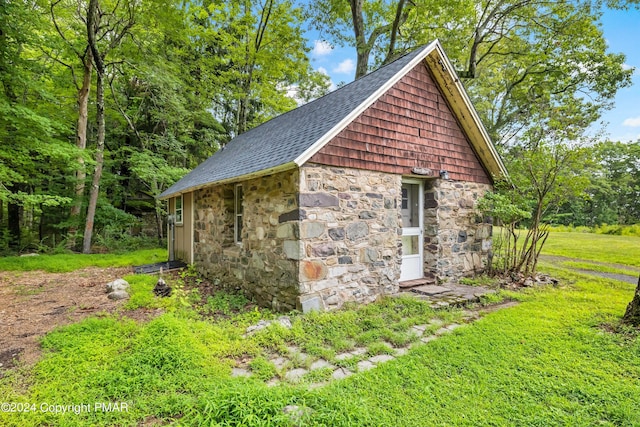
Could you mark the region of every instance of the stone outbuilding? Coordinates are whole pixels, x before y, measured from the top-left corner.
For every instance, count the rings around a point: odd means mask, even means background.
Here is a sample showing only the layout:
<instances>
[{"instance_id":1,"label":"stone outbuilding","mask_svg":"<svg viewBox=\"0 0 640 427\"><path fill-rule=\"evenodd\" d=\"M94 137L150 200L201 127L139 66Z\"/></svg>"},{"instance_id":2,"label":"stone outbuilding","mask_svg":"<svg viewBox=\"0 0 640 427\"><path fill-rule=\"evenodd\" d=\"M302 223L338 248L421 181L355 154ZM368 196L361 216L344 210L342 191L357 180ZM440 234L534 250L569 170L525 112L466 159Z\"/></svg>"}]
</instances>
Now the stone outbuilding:
<instances>
[{"instance_id":1,"label":"stone outbuilding","mask_svg":"<svg viewBox=\"0 0 640 427\"><path fill-rule=\"evenodd\" d=\"M167 200L176 224L172 249L178 258L192 264L206 277L222 272L235 276L259 303L277 310L338 308L346 301L370 302L380 295L397 293L400 283L435 283L449 281L484 270L491 247L491 223L483 220L474 209L477 201L499 176L506 176L505 168L441 45L437 40L329 94L275 118L240 135L159 196Z\"/></svg>"}]
</instances>

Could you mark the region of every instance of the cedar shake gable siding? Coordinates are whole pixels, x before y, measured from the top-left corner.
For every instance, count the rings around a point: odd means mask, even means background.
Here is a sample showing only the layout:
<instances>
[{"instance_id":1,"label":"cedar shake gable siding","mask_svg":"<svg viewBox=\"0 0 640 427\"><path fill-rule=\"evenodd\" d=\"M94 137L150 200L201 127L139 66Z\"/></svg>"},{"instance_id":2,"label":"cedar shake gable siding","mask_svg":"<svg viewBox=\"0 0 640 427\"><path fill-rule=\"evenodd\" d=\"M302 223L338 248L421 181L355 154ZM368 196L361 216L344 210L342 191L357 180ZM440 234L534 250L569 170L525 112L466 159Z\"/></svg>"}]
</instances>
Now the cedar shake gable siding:
<instances>
[{"instance_id":1,"label":"cedar shake gable siding","mask_svg":"<svg viewBox=\"0 0 640 427\"><path fill-rule=\"evenodd\" d=\"M431 75L424 62L421 62L310 159L311 163L371 170L410 176L414 167L431 169L435 177L440 170L446 170L453 180L487 184L493 183L490 176L485 170Z\"/></svg>"}]
</instances>

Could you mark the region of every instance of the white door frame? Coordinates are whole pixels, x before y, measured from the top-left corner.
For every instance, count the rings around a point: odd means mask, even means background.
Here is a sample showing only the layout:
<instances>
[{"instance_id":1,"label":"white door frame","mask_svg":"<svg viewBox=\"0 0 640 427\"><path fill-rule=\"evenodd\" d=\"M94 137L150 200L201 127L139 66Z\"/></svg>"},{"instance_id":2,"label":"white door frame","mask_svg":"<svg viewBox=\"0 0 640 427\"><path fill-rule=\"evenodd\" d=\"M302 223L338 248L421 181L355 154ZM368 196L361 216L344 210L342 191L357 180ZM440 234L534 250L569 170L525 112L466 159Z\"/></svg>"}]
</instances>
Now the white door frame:
<instances>
[{"instance_id":1,"label":"white door frame","mask_svg":"<svg viewBox=\"0 0 640 427\"><path fill-rule=\"evenodd\" d=\"M417 203L411 201L412 205L418 210L418 227L402 227L402 240L406 241L408 236L412 236L412 241L414 244L417 237L417 253L405 255L405 248L403 247L402 263L401 268L400 281L406 281L424 278L424 248L423 237L424 215L424 181L416 179L403 179L401 184L411 184L418 185L418 198ZM414 248L411 252L415 252ZM402 209L402 205L399 207Z\"/></svg>"}]
</instances>

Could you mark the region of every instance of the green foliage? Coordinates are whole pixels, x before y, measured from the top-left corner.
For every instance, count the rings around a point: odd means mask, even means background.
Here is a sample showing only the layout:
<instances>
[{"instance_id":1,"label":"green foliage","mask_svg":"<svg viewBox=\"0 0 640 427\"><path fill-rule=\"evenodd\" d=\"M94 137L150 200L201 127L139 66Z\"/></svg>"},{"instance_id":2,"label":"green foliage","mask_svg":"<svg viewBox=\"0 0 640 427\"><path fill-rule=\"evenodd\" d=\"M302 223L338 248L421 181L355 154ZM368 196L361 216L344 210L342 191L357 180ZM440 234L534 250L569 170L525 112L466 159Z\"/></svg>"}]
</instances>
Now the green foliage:
<instances>
[{"instance_id":1,"label":"green foliage","mask_svg":"<svg viewBox=\"0 0 640 427\"><path fill-rule=\"evenodd\" d=\"M275 376L277 372L275 366L265 358L260 356L252 360L249 365L252 373L260 380L265 382L269 380Z\"/></svg>"},{"instance_id":2,"label":"green foliage","mask_svg":"<svg viewBox=\"0 0 640 427\"><path fill-rule=\"evenodd\" d=\"M32 402L123 401L129 403L129 412L65 414L35 413L28 414L0 413L2 425L136 425L153 413L155 421L185 425L291 426L296 418L303 425L395 425L399 426L438 425L446 418L448 425L597 425L633 425L639 423L637 403L640 344L637 334L618 326L618 321L633 291L631 284L591 279L556 268L553 274L572 287L547 288L518 294L519 306L494 312L455 333L416 348L395 361L310 391L306 383L330 380L331 369L320 369L304 376L300 385L268 387L262 382L276 375L275 367L261 353L253 337L242 338L244 327L231 322L213 323L167 313L145 324L115 317L89 319L58 329L43 339L44 356L32 370L8 372L0 381L0 392L10 400ZM297 339L323 341L317 334L333 335L336 330L347 330L352 319L360 325L353 332L380 327L377 317L394 320L400 312L409 317L424 314L426 309L401 298L335 312L296 316L291 332ZM256 379L229 377L229 358L254 353L250 367ZM371 354L387 353L389 347L378 342L369 348ZM358 357L339 362L355 371ZM283 409L292 404L297 408L294 414Z\"/></svg>"},{"instance_id":3,"label":"green foliage","mask_svg":"<svg viewBox=\"0 0 640 427\"><path fill-rule=\"evenodd\" d=\"M296 102L325 94L328 78L312 68L307 56L309 49L303 36L301 11L289 1L201 3L154 0L137 3L99 0L100 9L97 48L108 61L87 57L87 8L78 8L74 2L13 2L0 5L0 21L12 23L0 32L0 194L3 222L0 226L2 251L11 245L13 251L59 241L68 229L72 230L71 247L84 215L68 218L71 205L87 206L88 183L96 165L94 157L97 131L96 110L89 111L86 150L75 147L80 109L78 103L85 74L89 79L89 97L97 93L95 78L99 63L104 61L109 81L105 81L105 162L100 187L101 205L95 217L98 245L120 248L140 243L126 239L123 214L113 223L113 212L137 216L156 215L156 239L162 240L164 205L155 198L235 135L296 106ZM85 180L85 194L76 198L77 179ZM76 172L86 173L86 177L76 178Z\"/></svg>"},{"instance_id":4,"label":"green foliage","mask_svg":"<svg viewBox=\"0 0 640 427\"><path fill-rule=\"evenodd\" d=\"M607 224L632 224L640 221L640 213L635 202L640 184L640 164L636 161L640 155L640 142L630 142L626 143L606 141L587 148L594 160L589 170L590 184L584 193L567 201L558 212L549 216L549 221L554 224L585 226L593 228Z\"/></svg>"},{"instance_id":5,"label":"green foliage","mask_svg":"<svg viewBox=\"0 0 640 427\"><path fill-rule=\"evenodd\" d=\"M27 271L42 270L48 272L68 272L88 267L123 267L153 263L167 260L166 249L148 249L118 254L94 254L90 255L78 254L66 254L46 255L19 257L20 256L0 257L0 270L5 271Z\"/></svg>"},{"instance_id":6,"label":"green foliage","mask_svg":"<svg viewBox=\"0 0 640 427\"><path fill-rule=\"evenodd\" d=\"M571 232L604 234L615 235L640 237L640 224L626 225L610 225L605 223L594 227L567 225L555 225L550 227L550 231L557 232Z\"/></svg>"},{"instance_id":7,"label":"green foliage","mask_svg":"<svg viewBox=\"0 0 640 427\"><path fill-rule=\"evenodd\" d=\"M222 314L228 316L241 310L250 302L244 295L235 293L223 292L218 292L211 296L207 297L205 304L201 308L202 312L207 315Z\"/></svg>"}]
</instances>

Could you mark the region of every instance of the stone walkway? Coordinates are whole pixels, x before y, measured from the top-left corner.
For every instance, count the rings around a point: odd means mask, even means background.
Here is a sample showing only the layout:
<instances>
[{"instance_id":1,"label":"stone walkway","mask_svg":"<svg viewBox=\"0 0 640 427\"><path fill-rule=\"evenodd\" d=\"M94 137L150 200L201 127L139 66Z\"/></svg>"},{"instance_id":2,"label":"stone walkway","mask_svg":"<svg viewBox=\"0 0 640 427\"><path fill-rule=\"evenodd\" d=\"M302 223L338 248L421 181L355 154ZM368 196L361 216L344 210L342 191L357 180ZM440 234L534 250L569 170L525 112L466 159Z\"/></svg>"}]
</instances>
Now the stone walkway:
<instances>
[{"instance_id":1,"label":"stone walkway","mask_svg":"<svg viewBox=\"0 0 640 427\"><path fill-rule=\"evenodd\" d=\"M482 295L496 293L496 291L482 287L450 283L451 284L433 285L425 285L414 287L409 289L405 289L397 295L409 295L416 296L421 299L431 303L433 307L437 308L453 306L464 306L471 303L479 302Z\"/></svg>"},{"instance_id":2,"label":"stone walkway","mask_svg":"<svg viewBox=\"0 0 640 427\"><path fill-rule=\"evenodd\" d=\"M288 346L286 355L274 354L267 359L275 368L278 374L266 383L271 386L284 382L292 384L306 383L312 388L324 385L330 381L342 379L359 372L363 372L404 355L413 347L429 342L462 326L458 323L444 324L440 319L434 319L426 324L413 326L410 330L418 339L406 347L394 347L388 343L384 343L388 348L385 354L369 355L366 347L358 347L336 355L333 364L321 358L314 358L304 353L297 346ZM252 373L246 362L244 365L232 368L232 377L251 377ZM469 313L463 319L467 321L475 320L475 314ZM432 333L426 331L433 330L434 326L439 328Z\"/></svg>"},{"instance_id":3,"label":"stone walkway","mask_svg":"<svg viewBox=\"0 0 640 427\"><path fill-rule=\"evenodd\" d=\"M509 302L475 310L468 310L464 312L461 323L446 323L439 319L433 319L428 323L411 327L410 331L416 339L408 346L396 347L387 342L382 342L388 349L379 349L376 354L370 354L367 348L359 347L337 354L331 362L321 358L315 358L305 353L295 346L288 346L285 354L271 354L266 360L275 367L276 375L265 383L271 387L281 383L298 384L306 384L311 388L321 387L331 381L346 378L356 373L366 371L404 355L412 348L434 340L480 318L485 314L498 309L512 306L517 303ZM422 286L415 292L403 292L423 300L428 299L437 308L465 304L478 301L480 295L495 292L484 288L460 285L450 286ZM249 362L245 361L232 369L232 377L253 377ZM285 315L276 321L284 325L291 322Z\"/></svg>"}]
</instances>

